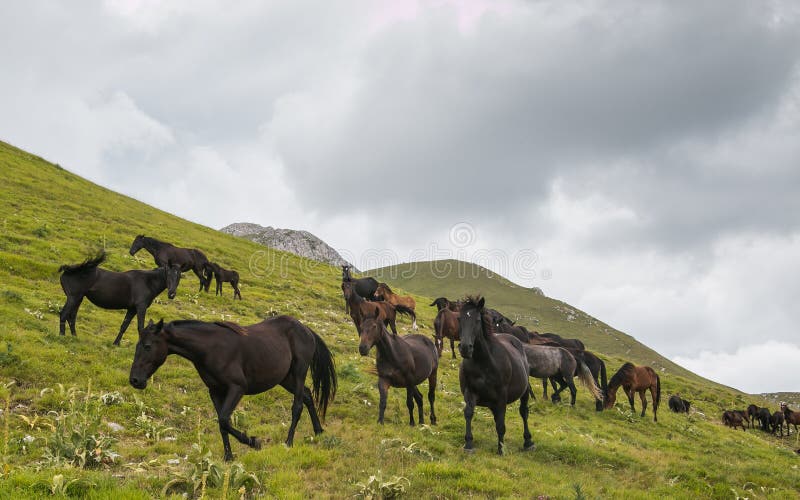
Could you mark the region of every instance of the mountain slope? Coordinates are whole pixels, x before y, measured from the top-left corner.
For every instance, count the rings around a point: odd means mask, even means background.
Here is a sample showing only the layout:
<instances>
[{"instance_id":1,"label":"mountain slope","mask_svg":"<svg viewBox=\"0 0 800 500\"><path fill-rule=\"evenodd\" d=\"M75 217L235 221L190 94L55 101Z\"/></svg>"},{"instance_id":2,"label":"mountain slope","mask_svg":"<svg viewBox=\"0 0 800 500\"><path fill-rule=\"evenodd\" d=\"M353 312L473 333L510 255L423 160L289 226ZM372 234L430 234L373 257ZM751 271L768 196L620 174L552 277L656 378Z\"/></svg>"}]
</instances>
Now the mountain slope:
<instances>
[{"instance_id":1,"label":"mountain slope","mask_svg":"<svg viewBox=\"0 0 800 500\"><path fill-rule=\"evenodd\" d=\"M364 273L387 283L421 295L434 297L445 296L453 300L472 294L483 294L489 306L497 309L521 324L540 333L553 332L568 337L581 339L590 349L606 355L652 366L663 374L676 374L688 378L700 380L698 376L657 353L630 336L617 330L569 304L545 296L539 290L522 287L501 276L475 264L454 260L408 263L371 270ZM703 379L705 383L714 383Z\"/></svg>"},{"instance_id":2,"label":"mountain slope","mask_svg":"<svg viewBox=\"0 0 800 500\"><path fill-rule=\"evenodd\" d=\"M402 390L390 390L385 426L378 425L373 355L359 357L357 336L342 304L339 269L271 249L181 219L95 185L33 155L0 142L0 168L4 181L0 196L0 404L3 434L0 498L40 498L61 493L74 497L134 499L176 495L222 497L222 483L229 484L228 498L261 496L287 498L362 496L402 488L409 497L576 497L576 487L587 497L638 498L730 498L732 488L745 497L792 498L800 487L796 458L789 447L795 440L726 429L718 421L721 408L762 401L694 379L668 374L662 381L664 395L680 390L699 411L687 417L660 410L658 424L631 414L621 403L617 409L597 414L585 391L579 390L576 408L536 400L531 406L531 422L536 451L521 453L521 422L514 406L507 413L507 456L496 456L494 427L489 411L478 409L474 423L477 451L469 456L462 451L464 426L457 361L442 357L436 403L439 425L409 428ZM129 256L128 247L139 232L203 250L212 259L240 272L243 301L234 301L227 285L222 296L196 292L196 278L186 273L174 301L160 295L148 313L149 318L227 320L248 324L277 313L293 314L314 329L330 347L336 359L340 385L321 436L313 437L307 414L301 418L293 449L283 447L292 399L280 388L244 398L233 418L234 425L263 440L264 448L256 451L234 442L235 465L221 464L222 445L207 391L190 362L172 355L142 392L127 384L137 333L128 330L120 348L111 345L124 313L102 310L84 300L77 318L78 337L58 336L58 311L64 300L57 273L60 264L78 262L100 247L107 249L107 269L152 268L149 255ZM420 324L431 325L434 308L419 307ZM410 332L409 321L400 319L400 330ZM415 296L420 304L430 303L431 297Z\"/></svg>"}]
</instances>

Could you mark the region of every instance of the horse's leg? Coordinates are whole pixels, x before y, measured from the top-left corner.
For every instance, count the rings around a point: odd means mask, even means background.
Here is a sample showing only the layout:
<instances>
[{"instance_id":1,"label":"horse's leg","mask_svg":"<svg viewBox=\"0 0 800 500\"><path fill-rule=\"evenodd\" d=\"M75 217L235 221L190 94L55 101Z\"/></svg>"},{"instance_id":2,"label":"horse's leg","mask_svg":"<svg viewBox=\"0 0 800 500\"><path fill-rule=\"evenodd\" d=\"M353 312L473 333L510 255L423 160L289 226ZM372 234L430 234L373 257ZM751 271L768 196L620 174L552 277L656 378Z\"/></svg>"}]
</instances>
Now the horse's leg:
<instances>
[{"instance_id":1,"label":"horse's leg","mask_svg":"<svg viewBox=\"0 0 800 500\"><path fill-rule=\"evenodd\" d=\"M191 269L198 278L199 278L200 284L199 292L203 291L203 290L206 285L206 280L204 274L202 270L198 270L196 266Z\"/></svg>"},{"instance_id":2,"label":"horse's leg","mask_svg":"<svg viewBox=\"0 0 800 500\"><path fill-rule=\"evenodd\" d=\"M310 389L308 387L304 387L303 394L303 403L306 407L312 422L313 429L315 434L317 435L323 432L323 429L321 425L320 420L317 413L311 393Z\"/></svg>"},{"instance_id":3,"label":"horse's leg","mask_svg":"<svg viewBox=\"0 0 800 500\"><path fill-rule=\"evenodd\" d=\"M415 426L414 413L415 404L414 401L414 393L415 389L413 385L406 388L407 394L406 402L409 413L409 426Z\"/></svg>"},{"instance_id":4,"label":"horse's leg","mask_svg":"<svg viewBox=\"0 0 800 500\"><path fill-rule=\"evenodd\" d=\"M120 330L116 338L113 343L113 345L120 345L120 342L124 333L127 329L134 316L137 312L136 308L132 308L127 310L125 317L120 327ZM138 329L141 330L141 327Z\"/></svg>"},{"instance_id":5,"label":"horse's leg","mask_svg":"<svg viewBox=\"0 0 800 500\"><path fill-rule=\"evenodd\" d=\"M242 300L241 294L239 289L238 286L238 280L236 280L231 282L232 286L234 289L234 301L238 295L239 300Z\"/></svg>"},{"instance_id":6,"label":"horse's leg","mask_svg":"<svg viewBox=\"0 0 800 500\"><path fill-rule=\"evenodd\" d=\"M549 378L550 383L554 392L558 391L557 390L557 383L555 378ZM560 402L561 400L560 396L559 394L555 394L553 401L554 402Z\"/></svg>"},{"instance_id":7,"label":"horse's leg","mask_svg":"<svg viewBox=\"0 0 800 500\"><path fill-rule=\"evenodd\" d=\"M430 406L430 419L431 425L436 425L437 421L434 408L435 396L435 392L437 384L437 377L438 375L435 369L428 379L429 386L428 391L428 398Z\"/></svg>"},{"instance_id":8,"label":"horse's leg","mask_svg":"<svg viewBox=\"0 0 800 500\"><path fill-rule=\"evenodd\" d=\"M221 295L222 293L222 283L220 278L219 275L215 274L214 276L215 280L215 296Z\"/></svg>"},{"instance_id":9,"label":"horse's leg","mask_svg":"<svg viewBox=\"0 0 800 500\"><path fill-rule=\"evenodd\" d=\"M424 424L423 405L423 398L421 393L415 385L413 396L416 403L418 407L418 421L420 425Z\"/></svg>"},{"instance_id":10,"label":"horse's leg","mask_svg":"<svg viewBox=\"0 0 800 500\"><path fill-rule=\"evenodd\" d=\"M548 378L544 377L546 378L542 378L543 394L543 399L546 400L548 396L547 397L548 382Z\"/></svg>"},{"instance_id":11,"label":"horse's leg","mask_svg":"<svg viewBox=\"0 0 800 500\"><path fill-rule=\"evenodd\" d=\"M453 337L450 337L449 339L450 341L452 357L454 359L456 359L456 357L454 345L455 342Z\"/></svg>"},{"instance_id":12,"label":"horse's leg","mask_svg":"<svg viewBox=\"0 0 800 500\"><path fill-rule=\"evenodd\" d=\"M632 388L628 388L622 387L625 392L628 398L632 413L633 412L635 412L634 401L634 392Z\"/></svg>"},{"instance_id":13,"label":"horse's leg","mask_svg":"<svg viewBox=\"0 0 800 500\"><path fill-rule=\"evenodd\" d=\"M639 389L641 390L637 391L640 397L642 404L642 411L640 416L644 418L645 414L647 405L646 395L644 389Z\"/></svg>"},{"instance_id":14,"label":"horse's leg","mask_svg":"<svg viewBox=\"0 0 800 500\"><path fill-rule=\"evenodd\" d=\"M379 414L378 423L383 425L384 421L384 416L387 403L388 391L390 385L388 380L379 377L378 386L380 398L379 407Z\"/></svg>"},{"instance_id":15,"label":"horse's leg","mask_svg":"<svg viewBox=\"0 0 800 500\"><path fill-rule=\"evenodd\" d=\"M463 411L465 419L465 444L464 449L469 452L473 451L473 437L471 425L474 414L475 405L476 405L475 397L467 390L464 393L465 406Z\"/></svg>"},{"instance_id":16,"label":"horse's leg","mask_svg":"<svg viewBox=\"0 0 800 500\"><path fill-rule=\"evenodd\" d=\"M68 297L67 301L62 309L60 321L60 336L65 334L64 320L69 323L70 331L72 336L76 336L76 329L75 324L78 310L82 302L83 297L76 299Z\"/></svg>"},{"instance_id":17,"label":"horse's leg","mask_svg":"<svg viewBox=\"0 0 800 500\"><path fill-rule=\"evenodd\" d=\"M225 449L225 460L229 461L233 459L228 438L228 434L232 435L241 443L259 450L261 445L258 439L249 437L245 433L233 428L230 422L230 417L233 411L236 407L244 394L244 390L237 386L232 386L216 394L209 390L217 411L219 426Z\"/></svg>"},{"instance_id":18,"label":"horse's leg","mask_svg":"<svg viewBox=\"0 0 800 500\"><path fill-rule=\"evenodd\" d=\"M566 378L567 384L569 388L571 398L570 405L574 407L576 399L576 395L577 391L576 386L575 386L573 377L571 375L567 375Z\"/></svg>"},{"instance_id":19,"label":"horse's leg","mask_svg":"<svg viewBox=\"0 0 800 500\"><path fill-rule=\"evenodd\" d=\"M520 404L519 411L521 418L522 416L524 430L523 435L524 440L523 447L525 451L534 449L535 446L531 438L531 434L529 430L528 421L529 411L528 404L531 393L530 386L520 399Z\"/></svg>"},{"instance_id":20,"label":"horse's leg","mask_svg":"<svg viewBox=\"0 0 800 500\"><path fill-rule=\"evenodd\" d=\"M554 392L551 396L551 400L554 404L561 401L560 396L561 392L568 387L568 385L563 376L559 375L555 377L551 377L551 381L558 381L559 386L556 390L554 386Z\"/></svg>"},{"instance_id":21,"label":"horse's leg","mask_svg":"<svg viewBox=\"0 0 800 500\"><path fill-rule=\"evenodd\" d=\"M395 337L399 334L397 332L396 321L396 317L393 317L389 318L389 325Z\"/></svg>"},{"instance_id":22,"label":"horse's leg","mask_svg":"<svg viewBox=\"0 0 800 500\"><path fill-rule=\"evenodd\" d=\"M501 404L491 409L494 418L498 440L498 455L504 455L504 437L506 429L505 422L506 404Z\"/></svg>"}]
</instances>

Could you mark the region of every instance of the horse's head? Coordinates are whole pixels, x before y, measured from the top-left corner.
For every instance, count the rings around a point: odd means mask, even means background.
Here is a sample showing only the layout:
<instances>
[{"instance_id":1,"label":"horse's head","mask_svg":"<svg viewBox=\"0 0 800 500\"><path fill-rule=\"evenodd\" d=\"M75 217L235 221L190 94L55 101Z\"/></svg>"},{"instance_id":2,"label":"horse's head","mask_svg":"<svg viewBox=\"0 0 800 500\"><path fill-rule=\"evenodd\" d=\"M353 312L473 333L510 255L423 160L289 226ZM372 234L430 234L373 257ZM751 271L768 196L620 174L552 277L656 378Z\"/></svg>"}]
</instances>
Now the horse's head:
<instances>
[{"instance_id":1,"label":"horse's head","mask_svg":"<svg viewBox=\"0 0 800 500\"><path fill-rule=\"evenodd\" d=\"M612 391L608 388L607 388L603 398L604 402L604 409L610 409L615 405L616 397L617 390Z\"/></svg>"},{"instance_id":2,"label":"horse's head","mask_svg":"<svg viewBox=\"0 0 800 500\"><path fill-rule=\"evenodd\" d=\"M144 247L144 235L140 235L142 234L136 236L131 246L129 251L132 256L136 254L140 249Z\"/></svg>"},{"instance_id":3,"label":"horse's head","mask_svg":"<svg viewBox=\"0 0 800 500\"><path fill-rule=\"evenodd\" d=\"M342 281L351 281L351 277L350 270L351 266L349 264L345 264L341 266L342 268Z\"/></svg>"},{"instance_id":4,"label":"horse's head","mask_svg":"<svg viewBox=\"0 0 800 500\"><path fill-rule=\"evenodd\" d=\"M461 309L459 319L459 337L460 339L459 350L463 358L468 359L472 357L475 343L484 333L484 327L483 316L485 301L483 297L477 299L469 298Z\"/></svg>"},{"instance_id":5,"label":"horse's head","mask_svg":"<svg viewBox=\"0 0 800 500\"><path fill-rule=\"evenodd\" d=\"M440 297L436 299L429 305L437 307L437 310L440 311L444 308L448 306L449 302L445 297Z\"/></svg>"},{"instance_id":6,"label":"horse's head","mask_svg":"<svg viewBox=\"0 0 800 500\"><path fill-rule=\"evenodd\" d=\"M349 281L343 281L341 285L341 289L342 289L345 300L350 300L353 294L355 293L353 289L352 283Z\"/></svg>"},{"instance_id":7,"label":"horse's head","mask_svg":"<svg viewBox=\"0 0 800 500\"><path fill-rule=\"evenodd\" d=\"M163 320L155 323L151 320L147 326L139 332L139 340L136 346L133 363L132 364L129 378L129 382L135 389L143 389L147 386L147 381L164 362L169 354Z\"/></svg>"},{"instance_id":8,"label":"horse's head","mask_svg":"<svg viewBox=\"0 0 800 500\"><path fill-rule=\"evenodd\" d=\"M375 309L374 313L367 316L361 322L359 335L360 337L359 352L362 356L366 356L374 344L380 339L383 334L384 327L383 322L378 319L379 314L377 309Z\"/></svg>"},{"instance_id":9,"label":"horse's head","mask_svg":"<svg viewBox=\"0 0 800 500\"><path fill-rule=\"evenodd\" d=\"M174 299L176 295L177 288L179 284L181 276L181 269L179 265L169 264L164 267L166 275L167 291L169 299Z\"/></svg>"}]
</instances>

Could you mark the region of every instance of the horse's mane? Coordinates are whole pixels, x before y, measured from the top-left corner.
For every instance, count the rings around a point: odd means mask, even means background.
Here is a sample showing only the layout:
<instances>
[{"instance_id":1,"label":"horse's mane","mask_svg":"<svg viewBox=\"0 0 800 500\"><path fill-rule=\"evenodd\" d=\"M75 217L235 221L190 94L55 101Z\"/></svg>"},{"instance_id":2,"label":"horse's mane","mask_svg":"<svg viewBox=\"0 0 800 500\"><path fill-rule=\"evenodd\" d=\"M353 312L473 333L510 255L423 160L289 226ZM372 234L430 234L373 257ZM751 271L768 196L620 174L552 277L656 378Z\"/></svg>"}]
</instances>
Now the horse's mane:
<instances>
[{"instance_id":1,"label":"horse's mane","mask_svg":"<svg viewBox=\"0 0 800 500\"><path fill-rule=\"evenodd\" d=\"M480 307L479 304L482 298L481 296L467 296L461 309L468 308L472 308L477 310L481 317L484 335L490 338L496 333L490 312L484 307Z\"/></svg>"},{"instance_id":2,"label":"horse's mane","mask_svg":"<svg viewBox=\"0 0 800 500\"><path fill-rule=\"evenodd\" d=\"M247 334L246 330L236 323L225 321L219 321L211 323L199 320L189 319L185 320L179 320L173 321L164 327L179 326L179 327L196 326L208 326L215 325L226 328L242 336L246 336Z\"/></svg>"},{"instance_id":3,"label":"horse's mane","mask_svg":"<svg viewBox=\"0 0 800 500\"><path fill-rule=\"evenodd\" d=\"M96 267L105 261L107 257L106 251L100 250L96 256L87 258L85 261L79 264L69 265L63 265L59 267L58 272L74 273L86 270Z\"/></svg>"},{"instance_id":4,"label":"horse's mane","mask_svg":"<svg viewBox=\"0 0 800 500\"><path fill-rule=\"evenodd\" d=\"M390 288L388 284L384 283L379 283L379 287L381 287L385 288L386 291L391 294L394 294L393 290Z\"/></svg>"},{"instance_id":5,"label":"horse's mane","mask_svg":"<svg viewBox=\"0 0 800 500\"><path fill-rule=\"evenodd\" d=\"M635 367L632 363L626 362L612 377L609 381L609 386L617 386L622 385L623 380L633 376L633 372Z\"/></svg>"}]
</instances>

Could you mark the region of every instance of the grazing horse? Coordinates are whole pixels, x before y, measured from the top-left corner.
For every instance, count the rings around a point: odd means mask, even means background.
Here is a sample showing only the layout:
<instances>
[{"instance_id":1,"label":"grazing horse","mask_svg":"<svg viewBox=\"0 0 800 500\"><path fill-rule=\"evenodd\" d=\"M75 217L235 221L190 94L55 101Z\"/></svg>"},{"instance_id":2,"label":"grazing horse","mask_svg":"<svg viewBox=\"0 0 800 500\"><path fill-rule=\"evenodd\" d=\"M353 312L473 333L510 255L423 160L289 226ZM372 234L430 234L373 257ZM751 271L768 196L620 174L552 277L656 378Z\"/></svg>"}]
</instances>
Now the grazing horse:
<instances>
[{"instance_id":1,"label":"grazing horse","mask_svg":"<svg viewBox=\"0 0 800 500\"><path fill-rule=\"evenodd\" d=\"M607 388L606 369L605 363L593 353L589 351L580 351L565 348L576 358L576 361L582 361L588 368L596 385L600 388L600 394L594 394L596 403L595 402L596 411L603 411L603 398ZM543 378L543 385L546 399L546 388L547 380ZM578 366L574 375L575 377L580 375L578 371L580 367ZM556 388L555 381L550 380L555 392ZM560 402L560 396L553 401Z\"/></svg>"},{"instance_id":2,"label":"grazing horse","mask_svg":"<svg viewBox=\"0 0 800 500\"><path fill-rule=\"evenodd\" d=\"M352 266L348 265L342 265L342 282L351 282L354 286L354 292L361 297L367 300L372 301L376 300L375 293L379 283L375 278L367 277L357 279L353 279L350 272Z\"/></svg>"},{"instance_id":3,"label":"grazing horse","mask_svg":"<svg viewBox=\"0 0 800 500\"><path fill-rule=\"evenodd\" d=\"M459 340L459 313L446 308L439 311L434 321L435 342L440 358L444 350L443 339L447 337L450 341L451 349L453 359L456 358L454 345L455 341Z\"/></svg>"},{"instance_id":4,"label":"grazing horse","mask_svg":"<svg viewBox=\"0 0 800 500\"><path fill-rule=\"evenodd\" d=\"M65 335L65 322L69 323L71 334L76 337L75 324L78 310L85 296L96 306L105 309L126 309L126 314L113 345L118 345L134 316L137 316L137 327L139 331L144 327L145 313L155 298L167 288L169 299L174 299L181 275L180 267L173 265L152 270L132 270L124 272L115 272L97 268L107 258L104 252L96 257L88 259L81 264L71 265L63 265L58 269L61 273L60 282L67 299L60 312L59 335Z\"/></svg>"},{"instance_id":5,"label":"grazing horse","mask_svg":"<svg viewBox=\"0 0 800 500\"><path fill-rule=\"evenodd\" d=\"M440 297L431 302L430 306L437 306L437 311L441 311L442 309L447 308L453 311L457 312L461 309L462 301L453 302L449 300L445 297Z\"/></svg>"},{"instance_id":6,"label":"grazing horse","mask_svg":"<svg viewBox=\"0 0 800 500\"><path fill-rule=\"evenodd\" d=\"M466 427L464 448L468 451L473 451L472 420L476 406L488 407L493 414L498 440L498 455L504 453L505 415L508 404L520 400L519 412L523 421L523 450L530 450L534 448L528 425L528 401L531 393L528 376L529 369L522 343L512 336L504 334L494 335L491 319L484 308L485 302L483 298L468 298L461 310L459 320L460 351L462 358L459 371L460 388L465 401L464 414Z\"/></svg>"},{"instance_id":7,"label":"grazing horse","mask_svg":"<svg viewBox=\"0 0 800 500\"><path fill-rule=\"evenodd\" d=\"M759 406L752 404L750 404L747 409L747 413L749 421L749 425L751 429L755 427L755 423L758 417Z\"/></svg>"},{"instance_id":8,"label":"grazing horse","mask_svg":"<svg viewBox=\"0 0 800 500\"><path fill-rule=\"evenodd\" d=\"M746 432L746 428L743 422L743 418L741 413L736 411L727 410L723 412L722 419L723 423L727 426L731 427L735 430L739 426L741 426L742 430Z\"/></svg>"},{"instance_id":9,"label":"grazing horse","mask_svg":"<svg viewBox=\"0 0 800 500\"><path fill-rule=\"evenodd\" d=\"M401 296L394 293L386 283L379 283L374 295L380 300L386 301L391 304L396 308L400 306L404 307L412 311L415 311L416 303L414 298L410 296ZM416 315L413 318L412 328L416 330L418 329L416 319Z\"/></svg>"},{"instance_id":10,"label":"grazing horse","mask_svg":"<svg viewBox=\"0 0 800 500\"><path fill-rule=\"evenodd\" d=\"M632 411L635 411L634 404L634 393L638 392L642 403L642 407L641 418L645 415L647 404L645 392L649 388L653 402L654 421L657 422L657 411L660 400L660 378L650 366L636 366L627 361L614 375L609 381L605 399L605 408L609 409L614 406L616 398L616 394L621 385L628 398Z\"/></svg>"},{"instance_id":11,"label":"grazing horse","mask_svg":"<svg viewBox=\"0 0 800 500\"><path fill-rule=\"evenodd\" d=\"M374 345L376 349L376 367L380 398L378 422L383 425L389 387L406 388L406 403L409 413L410 425L414 427L414 404L418 404L419 424L424 424L423 409L423 397L417 387L423 380L428 379L428 398L430 406L430 423L436 425L434 406L438 364L438 355L433 342L426 336L415 334L402 336L390 335L381 321L375 315L364 318L361 326L359 351L362 356L366 356Z\"/></svg>"},{"instance_id":12,"label":"grazing horse","mask_svg":"<svg viewBox=\"0 0 800 500\"><path fill-rule=\"evenodd\" d=\"M785 402L781 402L781 409L784 414L787 431L787 435L789 435L789 425L793 425L797 434L798 428L798 424L800 424L800 412L790 410Z\"/></svg>"},{"instance_id":13,"label":"grazing horse","mask_svg":"<svg viewBox=\"0 0 800 500\"><path fill-rule=\"evenodd\" d=\"M397 335L396 318L396 313L407 314L414 319L416 318L414 311L401 306L396 307L384 301L368 301L355 293L353 281L343 281L341 286L348 310L359 334L363 318L373 315L376 310L380 320L390 327L395 336Z\"/></svg>"},{"instance_id":14,"label":"grazing horse","mask_svg":"<svg viewBox=\"0 0 800 500\"><path fill-rule=\"evenodd\" d=\"M558 344L562 346L562 347L579 350L585 350L585 346L583 342L577 339L566 339L554 333L549 333L539 334L534 332L530 334L532 339L536 339L540 338L545 340L549 340Z\"/></svg>"},{"instance_id":15,"label":"grazing horse","mask_svg":"<svg viewBox=\"0 0 800 500\"><path fill-rule=\"evenodd\" d=\"M668 405L671 411L678 413L689 413L690 403L689 401L683 399L678 395L671 395L668 401Z\"/></svg>"},{"instance_id":16,"label":"grazing horse","mask_svg":"<svg viewBox=\"0 0 800 500\"><path fill-rule=\"evenodd\" d=\"M200 280L200 287L199 291L205 290L207 292L209 288L211 279L211 270L208 265L209 261L200 250L187 248L177 247L169 243L163 242L154 238L147 237L143 235L138 235L134 240L129 251L130 255L134 255L143 248L152 255L157 266L162 267L166 265L179 265L181 272L193 271Z\"/></svg>"},{"instance_id":17,"label":"grazing horse","mask_svg":"<svg viewBox=\"0 0 800 500\"><path fill-rule=\"evenodd\" d=\"M279 384L293 395L292 414L286 444L291 447L304 404L309 414L315 434L323 433L318 413L324 418L329 403L335 396L337 381L333 357L325 343L316 333L296 319L288 316L279 316L245 327L229 322L211 323L193 320L175 321L164 325L163 320L156 324L151 323L140 334L131 368L129 382L135 389L145 389L148 380L165 361L168 355L176 354L192 362L207 387L217 415L226 461L233 459L229 438L230 433L241 443L256 449L260 448L260 441L232 427L230 416L244 395L260 394ZM313 391L304 385L310 367Z\"/></svg>"},{"instance_id":18,"label":"grazing horse","mask_svg":"<svg viewBox=\"0 0 800 500\"><path fill-rule=\"evenodd\" d=\"M579 360L568 351L562 347L522 344L529 366L529 376L536 378L549 379L554 383L554 392L551 397L553 404L560 400L559 393L568 387L571 395L570 404L574 407L577 391L573 379L576 374L596 399L602 399L602 394L583 359ZM555 388L555 381L559 384L559 388Z\"/></svg>"},{"instance_id":19,"label":"grazing horse","mask_svg":"<svg viewBox=\"0 0 800 500\"><path fill-rule=\"evenodd\" d=\"M746 410L731 410L733 411L741 416L743 421L747 423L749 427L750 421L750 420Z\"/></svg>"},{"instance_id":20,"label":"grazing horse","mask_svg":"<svg viewBox=\"0 0 800 500\"><path fill-rule=\"evenodd\" d=\"M216 286L215 295L222 295L222 283L229 282L234 290L234 301L238 295L238 299L242 299L240 291L238 287L239 279L239 275L237 271L225 269L213 262L209 262L208 266L211 269L216 282Z\"/></svg>"},{"instance_id":21,"label":"grazing horse","mask_svg":"<svg viewBox=\"0 0 800 500\"><path fill-rule=\"evenodd\" d=\"M771 415L769 409L765 408L759 408L758 411L757 417L759 421L760 427L764 432L768 432L771 425Z\"/></svg>"}]
</instances>

